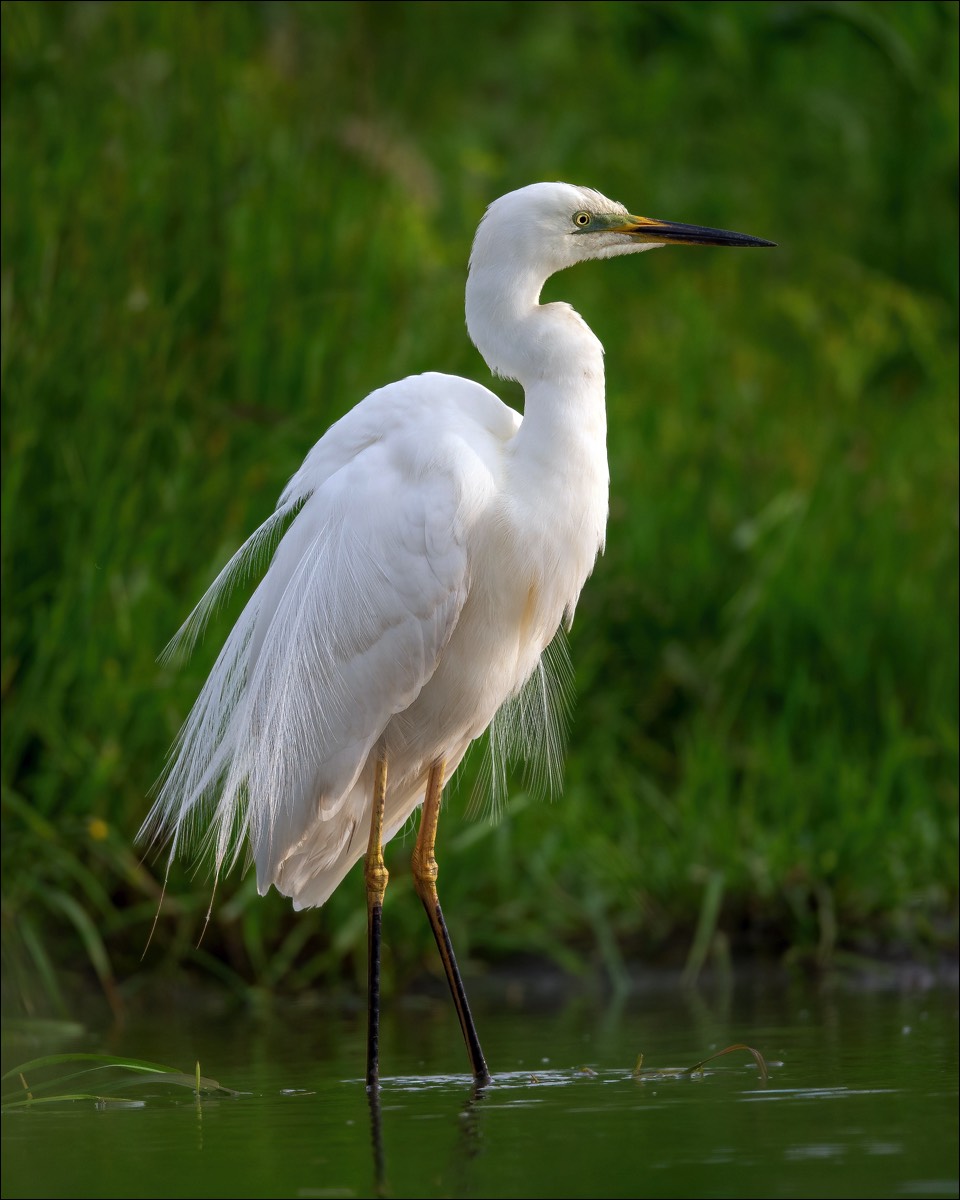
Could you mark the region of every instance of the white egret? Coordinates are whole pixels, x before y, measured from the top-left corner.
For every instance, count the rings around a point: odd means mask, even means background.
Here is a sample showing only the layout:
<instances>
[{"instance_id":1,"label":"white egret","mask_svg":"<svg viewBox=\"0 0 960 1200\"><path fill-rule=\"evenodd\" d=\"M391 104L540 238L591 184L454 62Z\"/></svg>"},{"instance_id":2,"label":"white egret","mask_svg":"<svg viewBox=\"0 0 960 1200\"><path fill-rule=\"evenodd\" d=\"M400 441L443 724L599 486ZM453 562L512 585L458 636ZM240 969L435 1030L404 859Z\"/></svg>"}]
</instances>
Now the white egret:
<instances>
[{"instance_id":1,"label":"white egret","mask_svg":"<svg viewBox=\"0 0 960 1200\"><path fill-rule=\"evenodd\" d=\"M370 955L367 1081L378 1082L379 959L382 900L388 880L381 849L422 802L424 809L413 857L413 875L438 943L476 1079L489 1078L438 900L434 847L443 783L504 704L519 695L560 627L570 625L579 595L604 544L608 497L603 351L598 339L569 304L539 302L547 278L579 262L629 254L670 243L734 246L773 245L748 235L639 217L595 191L560 183L535 183L491 203L475 235L466 288L467 332L495 375L521 382L525 397L523 417L478 383L434 372L408 378L373 392L327 431L286 486L274 512L227 564L169 648L189 650L223 593L282 535L265 574L229 636L173 748L160 791L142 834L171 838L171 856L199 834L214 847L217 873L230 865L248 842L261 895L273 885L300 909L323 904L355 862L365 855Z\"/></svg>"}]
</instances>

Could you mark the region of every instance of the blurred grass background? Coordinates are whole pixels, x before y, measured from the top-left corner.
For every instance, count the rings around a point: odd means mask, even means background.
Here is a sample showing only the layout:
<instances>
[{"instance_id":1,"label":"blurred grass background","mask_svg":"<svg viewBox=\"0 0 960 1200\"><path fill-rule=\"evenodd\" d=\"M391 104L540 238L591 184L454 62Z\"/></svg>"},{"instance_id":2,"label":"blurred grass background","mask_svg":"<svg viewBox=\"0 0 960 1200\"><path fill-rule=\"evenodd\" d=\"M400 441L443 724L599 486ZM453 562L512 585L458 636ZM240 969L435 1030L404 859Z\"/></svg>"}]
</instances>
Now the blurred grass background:
<instances>
[{"instance_id":1,"label":"blurred grass background","mask_svg":"<svg viewBox=\"0 0 960 1200\"><path fill-rule=\"evenodd\" d=\"M956 952L957 915L957 11L954 3L5 3L2 5L3 995L24 1012L63 1012L94 972L113 1003L164 967L190 962L241 994L365 976L362 878L353 874L324 910L295 916L284 898L257 899L252 874L222 883L199 949L211 881L176 866L149 954L139 961L159 899L164 863L141 859L132 841L168 748L230 623L227 613L179 675L155 658L232 550L271 510L282 486L325 427L375 386L430 368L491 382L463 329L462 297L469 243L487 202L538 178L586 183L648 215L743 230L781 243L764 254L682 248L568 271L547 286L582 312L607 347L612 503L607 551L583 595L571 641L578 691L562 798L550 804L516 786L499 822L467 818L470 778L453 788L440 833L441 890L455 945L473 968L530 954L620 981L631 961L701 964L755 951L826 967L854 954ZM410 835L391 844L385 973L393 987L434 962L432 941L409 882Z\"/></svg>"}]
</instances>

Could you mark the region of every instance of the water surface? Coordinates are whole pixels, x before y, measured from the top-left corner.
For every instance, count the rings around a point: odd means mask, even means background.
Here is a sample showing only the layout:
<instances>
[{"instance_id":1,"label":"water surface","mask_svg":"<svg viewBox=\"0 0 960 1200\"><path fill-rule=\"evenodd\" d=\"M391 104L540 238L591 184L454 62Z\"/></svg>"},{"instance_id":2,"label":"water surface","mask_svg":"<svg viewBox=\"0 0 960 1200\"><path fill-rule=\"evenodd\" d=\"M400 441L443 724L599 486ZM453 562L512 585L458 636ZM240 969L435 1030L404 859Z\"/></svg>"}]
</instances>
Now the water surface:
<instances>
[{"instance_id":1,"label":"water surface","mask_svg":"<svg viewBox=\"0 0 960 1200\"><path fill-rule=\"evenodd\" d=\"M7 1111L3 1118L3 1196L339 1197L372 1196L594 1197L957 1196L958 1005L955 988L826 990L810 986L772 987L747 981L728 989L685 992L673 985L643 990L619 1006L590 997L547 1005L475 1001L478 1025L495 1081L479 1092L465 1073L465 1055L450 1005L427 999L391 1003L383 1021L381 1102L371 1107L363 1085L363 1015L303 1003L265 1017L203 1015L178 1005L64 1045L5 1038L5 1067L41 1053L77 1049L124 1054L203 1070L241 1095L196 1102L189 1091L140 1093L130 1105L79 1103ZM696 1078L671 1074L736 1041L761 1049L770 1066L766 1082L747 1053L720 1058ZM641 1051L648 1076L632 1073Z\"/></svg>"}]
</instances>

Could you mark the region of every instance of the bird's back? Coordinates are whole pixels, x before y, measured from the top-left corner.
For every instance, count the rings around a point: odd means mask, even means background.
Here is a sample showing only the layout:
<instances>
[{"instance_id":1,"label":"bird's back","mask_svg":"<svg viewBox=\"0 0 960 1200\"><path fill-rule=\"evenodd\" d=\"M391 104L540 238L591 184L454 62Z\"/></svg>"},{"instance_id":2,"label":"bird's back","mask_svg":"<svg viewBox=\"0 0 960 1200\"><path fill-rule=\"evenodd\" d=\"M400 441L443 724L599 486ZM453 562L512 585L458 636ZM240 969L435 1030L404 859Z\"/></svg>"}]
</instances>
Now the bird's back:
<instances>
[{"instance_id":1,"label":"bird's back","mask_svg":"<svg viewBox=\"0 0 960 1200\"><path fill-rule=\"evenodd\" d=\"M607 472L603 432L581 423L562 456L531 459L516 453L521 419L484 390L444 376L429 376L432 397L425 428L416 421L398 436L378 486L397 498L397 512L383 522L375 515L369 536L386 602L375 609L375 629L390 623L374 648L365 644L342 675L359 688L358 697L332 697L354 723L363 704L388 698L391 708L377 707L361 741L339 742L344 754L319 768L306 789L320 805L320 820L298 804L295 814L304 831L298 840L291 828L284 843L260 839L257 860L261 888L273 883L300 907L322 903L366 848L375 761L381 756L389 765L383 840L389 840L421 802L428 769L440 759L452 771L506 703L496 743L531 759L556 764L561 754L556 705L559 686L543 656L563 622L568 622L602 543L607 501ZM361 623L337 612L331 623L355 636ZM352 773L325 783L331 769L342 764ZM283 645L290 640L281 625L278 636Z\"/></svg>"},{"instance_id":2,"label":"bird's back","mask_svg":"<svg viewBox=\"0 0 960 1200\"><path fill-rule=\"evenodd\" d=\"M256 591L238 620L182 732L150 820L182 839L196 822L206 827L208 804L215 803L212 833L219 867L230 861L248 835L261 892L274 884L302 907L323 902L363 850L373 758L378 747L390 756L387 834L402 825L418 802L417 789L432 759L445 756L453 768L502 703L536 664L502 646L503 598L490 592L510 447L521 418L486 389L463 379L428 373L379 389L335 424L316 445L282 494L278 511L297 511ZM214 588L229 586L237 565L224 571ZM208 596L200 608L206 612L217 598Z\"/></svg>"}]
</instances>

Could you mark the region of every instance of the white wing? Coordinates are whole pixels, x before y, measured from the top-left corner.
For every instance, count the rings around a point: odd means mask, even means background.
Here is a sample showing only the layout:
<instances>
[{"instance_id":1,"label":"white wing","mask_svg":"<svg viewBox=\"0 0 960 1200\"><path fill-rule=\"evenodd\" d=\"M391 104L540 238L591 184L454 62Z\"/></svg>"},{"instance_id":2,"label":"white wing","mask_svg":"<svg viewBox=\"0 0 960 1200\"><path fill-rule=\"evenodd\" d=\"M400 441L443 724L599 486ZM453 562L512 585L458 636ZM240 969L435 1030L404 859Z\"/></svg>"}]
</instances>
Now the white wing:
<instances>
[{"instance_id":1,"label":"white wing","mask_svg":"<svg viewBox=\"0 0 960 1200\"><path fill-rule=\"evenodd\" d=\"M516 431L520 417L481 386L445 375L413 377L372 394L326 433L283 492L276 511L229 562L171 646L191 645L219 600L277 534L284 519L299 510L277 548L268 570L234 627L174 747L161 790L143 831L171 836L172 853L199 833L214 843L217 871L234 861L246 835L250 840L262 892L276 879L284 860L319 822L333 817L351 792L387 722L410 705L434 671L470 588L469 530L495 492L503 446Z\"/></svg>"}]
</instances>

